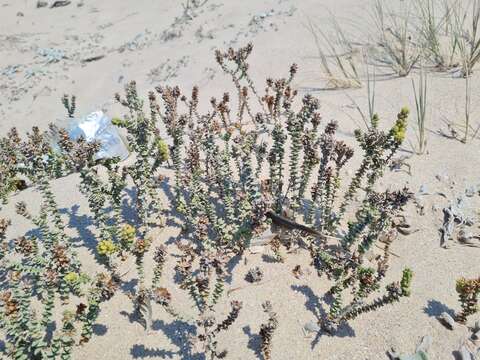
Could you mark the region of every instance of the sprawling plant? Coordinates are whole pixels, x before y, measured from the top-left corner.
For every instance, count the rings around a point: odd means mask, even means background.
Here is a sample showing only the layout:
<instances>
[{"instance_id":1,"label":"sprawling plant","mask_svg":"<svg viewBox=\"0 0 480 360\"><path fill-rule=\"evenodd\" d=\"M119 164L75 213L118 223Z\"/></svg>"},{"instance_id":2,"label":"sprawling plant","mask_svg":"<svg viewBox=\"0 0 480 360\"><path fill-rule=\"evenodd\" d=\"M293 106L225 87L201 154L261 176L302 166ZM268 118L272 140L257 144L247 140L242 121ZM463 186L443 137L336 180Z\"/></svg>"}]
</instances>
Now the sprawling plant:
<instances>
[{"instance_id":1,"label":"sprawling plant","mask_svg":"<svg viewBox=\"0 0 480 360\"><path fill-rule=\"evenodd\" d=\"M257 158L265 159L266 154L261 152L265 145L257 143L259 135L256 131L244 131L240 123L235 124L229 117L229 96L225 95L220 103L212 99L213 112L203 115L198 114L198 89L194 88L190 101L181 94L178 88L158 88L165 105L165 111L161 114L174 145L170 148L175 174L175 203L177 211L184 217L186 227L195 242L201 245L204 250L227 249L231 251L238 252L246 248L257 226L261 224L265 206L261 200L260 183L254 172L260 171L253 167L253 155L257 153ZM204 224L208 226L208 236L200 237L195 228ZM180 104L185 105L185 113L181 113ZM242 98L246 96L244 88Z\"/></svg>"},{"instance_id":2,"label":"sprawling plant","mask_svg":"<svg viewBox=\"0 0 480 360\"><path fill-rule=\"evenodd\" d=\"M411 197L408 190L377 192L375 186L405 139L408 110L402 109L390 131L380 131L378 115L372 121L372 125L366 132L356 131L355 136L364 153L360 166L348 185L342 187L342 170L353 155L353 149L335 137L338 123L331 121L322 130L318 100L309 95L303 96L299 109L295 111L297 92L290 86L298 67L292 65L288 79L267 80L264 96L259 94L249 76L247 59L252 50L250 45L237 51L217 52L215 58L225 73L231 77L237 92L236 112L231 111L231 96L225 93L221 101L211 99L212 110L205 114L199 114L199 90L195 87L190 100L176 88L157 88L165 102L165 111L160 111L174 144L171 151L175 169L176 207L185 220L185 235L195 244L198 255L220 251L230 254L240 254L272 224L284 229L280 242L278 237L271 241L271 246L277 253L282 244L296 242L309 249L319 273L326 273L334 283L328 294L334 298L327 318L323 319L323 327L330 330L339 323L408 295L412 274L407 268L400 282L388 285L384 296L370 303L365 302L370 295L378 290L388 268L389 247L396 235L391 223ZM385 242L383 255L371 264L367 258L380 238ZM344 292L353 293L353 300L347 305L343 303ZM353 204L357 207L353 213L349 210ZM251 96L259 106L251 104ZM353 200L364 197L359 203Z\"/></svg>"},{"instance_id":3,"label":"sprawling plant","mask_svg":"<svg viewBox=\"0 0 480 360\"><path fill-rule=\"evenodd\" d=\"M456 320L461 323L466 323L468 317L474 314L479 311L480 287L480 278L475 279L471 279L459 278L456 283L456 290L458 294L462 310L456 314Z\"/></svg>"},{"instance_id":4,"label":"sprawling plant","mask_svg":"<svg viewBox=\"0 0 480 360\"><path fill-rule=\"evenodd\" d=\"M98 146L92 143L88 144L83 138L71 143L71 147L64 152L55 145L51 139L67 135L65 131L51 124L49 133L43 132L37 127L33 127L32 131L29 137L28 143L22 140L16 128L12 128L8 133L6 137L0 139L0 200L3 202L7 201L8 195L15 191L24 189L30 185L38 185L36 180L40 180L46 183L51 179L64 176L87 165L85 155L89 154ZM37 153L31 153L35 144Z\"/></svg>"},{"instance_id":5,"label":"sprawling plant","mask_svg":"<svg viewBox=\"0 0 480 360\"><path fill-rule=\"evenodd\" d=\"M226 317L222 320L218 320L216 314L216 307L220 302L225 292L225 284L227 273L226 265L228 258L223 251L208 252L204 252L199 256L195 255L195 249L187 245L185 246L180 246L183 254L177 266L177 270L180 274L181 278L181 288L187 290L194 303L197 314L193 324L197 330L195 335L191 340L194 349L205 354L207 359L225 358L227 354L227 350L219 350L216 337L220 332L228 330L237 319L242 308L242 302L234 300L230 302L230 310ZM201 226L198 230L206 235L206 226ZM168 302L162 304L169 306Z\"/></svg>"},{"instance_id":6,"label":"sprawling plant","mask_svg":"<svg viewBox=\"0 0 480 360\"><path fill-rule=\"evenodd\" d=\"M42 198L39 214L33 215L28 209L26 203L21 202L16 205L17 213L32 222L37 229L34 235L22 236L9 242L5 242L5 232L8 222L2 221L1 236L3 253L12 252L16 255L5 260L1 263L5 271L2 280L2 291L0 303L0 327L4 329L6 337L6 354L15 359L40 359L55 358L70 359L73 347L77 342L87 342L93 334L92 326L99 313L100 303L109 298L104 292L110 284L110 293L115 290L115 282L99 275L95 280L91 280L87 274L83 272L71 238L65 233L65 223L61 216L49 180L51 174L60 175L67 169L79 169L90 165L97 148L97 144L87 144L81 139L77 141L68 140L68 151L55 150L50 144L46 135L35 128L25 141L15 140L18 145L16 152L18 173L24 175L38 190ZM75 297L79 297L85 302L72 309L68 302ZM51 128L63 137L63 150L67 150L65 131ZM56 321L57 316L63 313L62 320ZM58 306L58 298L63 302Z\"/></svg>"},{"instance_id":7,"label":"sprawling plant","mask_svg":"<svg viewBox=\"0 0 480 360\"><path fill-rule=\"evenodd\" d=\"M158 174L158 170L161 164L167 160L168 154L168 149L166 144L159 135L153 94L150 95L151 110L149 115L145 114L142 101L137 94L136 86L133 81L126 88L126 96L123 100L118 93L115 98L129 110L123 119L117 118L112 120L113 124L126 130L128 145L134 164L121 166L118 158L102 160L98 167L92 167L84 168L81 172L81 190L88 198L90 209L94 215L99 232L98 236L99 244L98 248L100 255L112 255L115 249L124 251L132 251L135 234L144 239L150 226L164 225L164 211L159 195L158 189L161 178ZM125 219L122 213L122 202L130 184L133 184L132 190L134 198L131 208L134 214L132 219ZM133 224L127 225L129 221Z\"/></svg>"},{"instance_id":8,"label":"sprawling plant","mask_svg":"<svg viewBox=\"0 0 480 360\"><path fill-rule=\"evenodd\" d=\"M117 93L116 98L123 106L127 108L129 113L122 119L116 119L112 122L118 126L126 129L128 145L132 155L135 160L134 164L124 168L135 185L136 195L136 200L135 204L139 222L140 231L145 233L149 225L163 225L164 221L162 217L163 213L162 205L158 195L157 187L159 178L157 172L161 164L167 160L168 156L167 146L160 136L157 121L155 103L155 97L153 93L149 93L150 110L150 114L145 114L143 107L143 102L138 96L135 83L133 82L126 86L126 95L123 100Z\"/></svg>"},{"instance_id":9,"label":"sprawling plant","mask_svg":"<svg viewBox=\"0 0 480 360\"><path fill-rule=\"evenodd\" d=\"M268 321L261 325L260 331L261 343L261 351L263 356L265 360L272 360L271 350L272 352L272 342L274 333L278 326L278 318L277 314L273 310L272 305L270 301L266 301L262 306L264 311L268 316Z\"/></svg>"},{"instance_id":10,"label":"sprawling plant","mask_svg":"<svg viewBox=\"0 0 480 360\"><path fill-rule=\"evenodd\" d=\"M168 160L168 147L159 134L155 97L152 92L149 97L150 110L148 114L144 112L144 103L137 94L136 85L133 81L126 86L124 99L118 93L115 99L129 111L123 118L114 118L111 123L126 130L126 137L131 159L129 165L120 164L120 158L102 159L96 167L85 167L80 171L81 179L80 190L87 197L90 209L95 219L97 243L97 253L113 276L121 280L119 269L120 263L130 255L134 257L139 281L138 286L133 297L136 309L140 314L144 314L142 303L148 288L145 282L144 255L149 251L152 241L150 231L154 228L165 224L165 209L161 202L159 189L162 179L158 171L160 166ZM132 193L130 202L125 202L127 195Z\"/></svg>"},{"instance_id":11,"label":"sprawling plant","mask_svg":"<svg viewBox=\"0 0 480 360\"><path fill-rule=\"evenodd\" d=\"M313 262L320 274L324 273L335 282L327 294L332 297L328 314L321 325L329 332L342 321L349 320L366 311L374 310L382 305L390 303L410 294L409 288L412 275L411 270L405 269L401 283L392 283L386 287L387 294L369 304L364 303L370 294L378 290L388 268L389 252L390 244L397 235L395 229L392 229L392 221L411 197L408 190L378 192L374 190L375 183L381 176L405 137L406 120L408 113L405 109L398 114L397 122L389 132L378 131L376 122L365 134L359 131L355 133L357 140L364 151L364 157L352 180L346 189L342 200L335 212L331 194L333 188L333 200L341 183L338 170L332 180L332 169L323 172L322 163L325 159L325 155L332 156L328 149L343 149L340 153L333 155L333 159L344 159L344 145L331 145L329 140L321 145L322 157L317 185L313 189L312 198L317 199L317 189L322 189L327 193L322 202L314 204L316 210L320 213L317 227L323 234L315 238L310 236L308 240ZM383 255L376 258L374 262L367 259L367 255L373 251L372 246L380 240L384 241ZM363 194L364 198L358 206L353 219L346 219L347 209L355 197ZM344 292L350 292L353 296L349 304L344 304ZM338 243L338 250L331 252L328 239ZM343 225L346 220L347 226L344 231ZM333 168L339 168L337 163ZM330 169L327 164L324 169ZM321 182L325 177L326 181Z\"/></svg>"},{"instance_id":12,"label":"sprawling plant","mask_svg":"<svg viewBox=\"0 0 480 360\"><path fill-rule=\"evenodd\" d=\"M0 139L0 200L4 203L7 199L9 194L21 188L22 184L21 180L18 176L18 159L17 154L20 153L19 146L21 141L17 131L14 127L4 138Z\"/></svg>"},{"instance_id":13,"label":"sprawling plant","mask_svg":"<svg viewBox=\"0 0 480 360\"><path fill-rule=\"evenodd\" d=\"M246 256L246 251L254 242L270 245L278 261L284 258L280 248L295 245L308 250L319 275L326 275L331 285L319 310L319 328L332 333L342 323L409 295L413 272L405 268L400 280L386 285L384 294L376 297L387 271L391 243L397 237L393 221L411 197L407 189L396 191L379 191L376 185L404 140L408 113L404 108L389 131L380 130L377 115L366 132L356 131L355 136L363 153L359 167L350 181L344 184L344 170L353 155L353 149L344 142L336 139L337 123L332 121L322 126L319 101L308 94L301 98L291 86L298 67L292 65L287 78L267 79L264 93L260 94L249 75L248 59L253 47L249 45L238 50L216 51L216 62L233 81L237 99L235 105L228 93L210 100L211 110L201 113L199 89L195 87L190 96L183 95L178 87L156 87L157 94L149 92L147 113L133 81L127 85L125 98L115 96L129 113L112 121L125 132L131 157L125 164L116 158L92 161L99 145L70 139L65 131L51 127L57 145L52 146L37 128L23 144L15 134L0 142L1 154L7 174L0 178L0 195L7 195L22 176L38 188L43 200L39 214L33 216L22 202L17 207L18 213L31 220L38 229L38 236L26 236L11 242L5 242L9 220L0 220L0 259L7 270L0 305L0 324L6 330L9 355L19 359L70 358L74 343L88 341L102 302L108 300L123 280L122 261L132 255L137 269L138 284L131 295L134 307L147 329L152 327L153 303L158 303L174 318L188 323L197 329L191 338L192 351L202 352L209 359L224 358L227 353L219 348L217 335L231 327L241 313L242 302L232 300L227 316L220 319L216 312L223 301L233 257ZM72 171L80 172L80 190L87 198L95 226L96 256L103 261L108 271L91 279L83 272L52 192L49 179ZM196 315L180 314L162 277L169 253L165 244L155 244L154 228L164 224L167 213L181 224L181 231L176 242L180 252L176 268L176 280L192 299ZM271 358L271 340L279 320L267 302L264 307L270 321L261 327L262 351L265 358ZM166 182L163 187L173 204L170 213L161 202L161 167L169 158L174 172L172 192ZM57 297L66 303L74 295L83 300L74 310L67 308L53 336L50 332ZM63 97L69 118L74 116L75 98ZM153 252L153 269L145 268L145 257ZM40 317L31 308L39 302L42 306ZM18 255L7 260L5 254L11 250ZM373 254L376 247L382 248L381 254Z\"/></svg>"},{"instance_id":14,"label":"sprawling plant","mask_svg":"<svg viewBox=\"0 0 480 360\"><path fill-rule=\"evenodd\" d=\"M175 301L167 287L163 283L162 275L168 253L164 245L157 247L154 254L154 264L153 279L150 287L142 290L135 300L136 309L144 321L146 328L150 328L152 320L152 303L154 302L160 305L176 320L186 323L195 328L195 332L190 334L190 353L203 353L206 359L219 359L227 357L227 350L219 350L217 336L220 332L228 330L237 319L242 308L242 303L238 301L231 301L229 313L220 321L216 315L216 309L225 295L225 285L227 274L226 264L229 258L223 250L213 251L205 251L199 247L195 247L189 244L178 243L181 254L175 268L177 273L181 289L187 291L192 301L195 312L193 316L178 312L174 305ZM202 237L207 236L207 223L197 227L197 232L203 232Z\"/></svg>"}]
</instances>

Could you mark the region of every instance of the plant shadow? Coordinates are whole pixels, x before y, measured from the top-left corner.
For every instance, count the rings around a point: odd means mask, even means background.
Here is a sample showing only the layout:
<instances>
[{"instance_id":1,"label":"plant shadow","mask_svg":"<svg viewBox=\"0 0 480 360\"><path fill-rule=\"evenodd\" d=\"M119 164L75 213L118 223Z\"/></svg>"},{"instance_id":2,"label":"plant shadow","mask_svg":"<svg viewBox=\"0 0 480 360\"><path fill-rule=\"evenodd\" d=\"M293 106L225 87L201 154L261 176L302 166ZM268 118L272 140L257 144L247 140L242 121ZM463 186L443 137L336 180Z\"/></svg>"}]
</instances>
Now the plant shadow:
<instances>
[{"instance_id":1,"label":"plant shadow","mask_svg":"<svg viewBox=\"0 0 480 360\"><path fill-rule=\"evenodd\" d=\"M302 294L306 297L305 307L309 311L314 315L316 319L318 324L325 323L328 315L323 306L322 303L328 304L332 301L326 296L322 299L315 295L311 288L305 285L292 285L291 289ZM319 343L321 336L325 335L328 336L333 336L342 338L345 337L355 337L356 335L354 330L347 322L341 322L338 326L333 334L331 334L325 331L321 330L317 332L311 344L311 348L314 349L317 344Z\"/></svg>"},{"instance_id":2,"label":"plant shadow","mask_svg":"<svg viewBox=\"0 0 480 360\"><path fill-rule=\"evenodd\" d=\"M255 354L255 356L259 359L264 360L264 356L262 355L261 348L261 337L259 334L253 333L250 326L249 325L242 328L242 329L245 335L247 335L249 339L248 344L248 348L252 350Z\"/></svg>"},{"instance_id":3,"label":"plant shadow","mask_svg":"<svg viewBox=\"0 0 480 360\"><path fill-rule=\"evenodd\" d=\"M95 235L89 228L89 227L94 225L94 221L93 216L88 215L79 213L79 205L75 204L69 208L63 208L59 210L60 214L68 216L67 226L72 229L76 230L79 235L71 240L78 247L86 247L91 253L95 255L97 261L98 259L96 253L97 239Z\"/></svg>"},{"instance_id":4,"label":"plant shadow","mask_svg":"<svg viewBox=\"0 0 480 360\"><path fill-rule=\"evenodd\" d=\"M441 315L441 314L445 312L452 316L453 318L455 315L455 311L444 304L436 300L430 299L432 300L428 300L427 306L423 309L424 313L431 317L437 317Z\"/></svg>"},{"instance_id":5,"label":"plant shadow","mask_svg":"<svg viewBox=\"0 0 480 360\"><path fill-rule=\"evenodd\" d=\"M178 358L196 360L202 360L205 358L200 354L192 354L190 346L190 336L195 334L195 327L185 322L178 320L176 320L170 323L167 323L162 320L155 320L152 325L152 330L157 331L162 331L179 350L177 351L172 351L155 348L150 348L140 344L133 345L130 351L131 356L136 359L160 357L161 358Z\"/></svg>"},{"instance_id":6,"label":"plant shadow","mask_svg":"<svg viewBox=\"0 0 480 360\"><path fill-rule=\"evenodd\" d=\"M196 334L196 327L185 321L178 320L168 323L162 320L154 320L151 325L150 329L144 330L148 333L159 331L165 334L172 344L174 345L179 349L177 351L167 350L156 348L148 347L142 344L134 344L130 350L130 355L135 359L156 358L154 357L174 359L178 358L196 360L204 360L204 357L200 354L191 354L190 338ZM145 323L142 320L140 315L134 310L130 312L124 310L119 313L121 315L128 319L129 322L139 324L145 327Z\"/></svg>"}]
</instances>

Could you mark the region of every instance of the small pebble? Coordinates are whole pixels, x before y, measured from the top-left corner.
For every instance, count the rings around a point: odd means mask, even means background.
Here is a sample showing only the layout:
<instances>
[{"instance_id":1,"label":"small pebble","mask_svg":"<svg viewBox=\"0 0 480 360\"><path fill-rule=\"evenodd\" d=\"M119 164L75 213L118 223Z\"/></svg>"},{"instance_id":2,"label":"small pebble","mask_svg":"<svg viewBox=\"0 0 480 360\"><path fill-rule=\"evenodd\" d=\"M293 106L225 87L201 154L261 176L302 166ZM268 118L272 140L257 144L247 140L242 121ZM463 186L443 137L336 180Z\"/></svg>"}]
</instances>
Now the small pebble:
<instances>
[{"instance_id":1,"label":"small pebble","mask_svg":"<svg viewBox=\"0 0 480 360\"><path fill-rule=\"evenodd\" d=\"M469 351L465 345L464 345L460 348L459 353L459 359L462 360L472 360L472 355L470 351Z\"/></svg>"},{"instance_id":2,"label":"small pebble","mask_svg":"<svg viewBox=\"0 0 480 360\"><path fill-rule=\"evenodd\" d=\"M443 312L437 319L446 327L451 330L453 330L455 326L455 322L452 316L446 312Z\"/></svg>"},{"instance_id":3,"label":"small pebble","mask_svg":"<svg viewBox=\"0 0 480 360\"><path fill-rule=\"evenodd\" d=\"M250 253L255 254L261 254L265 253L266 250L264 246L251 246L249 249Z\"/></svg>"},{"instance_id":4,"label":"small pebble","mask_svg":"<svg viewBox=\"0 0 480 360\"><path fill-rule=\"evenodd\" d=\"M477 320L474 325L473 327L473 331L475 332L479 332L480 330L480 320Z\"/></svg>"},{"instance_id":5,"label":"small pebble","mask_svg":"<svg viewBox=\"0 0 480 360\"><path fill-rule=\"evenodd\" d=\"M473 186L471 186L466 189L465 190L465 194L467 197L471 197L475 196L476 192L477 192L475 187Z\"/></svg>"},{"instance_id":6,"label":"small pebble","mask_svg":"<svg viewBox=\"0 0 480 360\"><path fill-rule=\"evenodd\" d=\"M430 193L427 188L426 185L422 184L419 189L418 194L421 195L429 195Z\"/></svg>"},{"instance_id":7,"label":"small pebble","mask_svg":"<svg viewBox=\"0 0 480 360\"><path fill-rule=\"evenodd\" d=\"M416 350L417 354L419 352L428 353L429 348L430 348L432 343L432 339L430 335L425 335L421 340L421 341L417 347Z\"/></svg>"},{"instance_id":8,"label":"small pebble","mask_svg":"<svg viewBox=\"0 0 480 360\"><path fill-rule=\"evenodd\" d=\"M308 321L304 326L304 328L305 332L312 333L316 333L320 332L321 329L317 322L313 321Z\"/></svg>"}]
</instances>

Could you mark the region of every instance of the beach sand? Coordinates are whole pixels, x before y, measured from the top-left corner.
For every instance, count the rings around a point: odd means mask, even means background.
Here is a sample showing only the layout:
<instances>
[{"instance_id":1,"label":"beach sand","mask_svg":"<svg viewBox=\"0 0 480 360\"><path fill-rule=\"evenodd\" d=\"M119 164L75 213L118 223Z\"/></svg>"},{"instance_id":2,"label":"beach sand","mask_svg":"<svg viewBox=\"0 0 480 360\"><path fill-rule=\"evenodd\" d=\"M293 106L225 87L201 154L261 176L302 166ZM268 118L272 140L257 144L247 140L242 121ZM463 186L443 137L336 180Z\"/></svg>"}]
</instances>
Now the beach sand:
<instances>
[{"instance_id":1,"label":"beach sand","mask_svg":"<svg viewBox=\"0 0 480 360\"><path fill-rule=\"evenodd\" d=\"M369 34L368 9L374 1L338 0L241 0L209 0L188 22L179 21L183 11L179 0L135 0L72 1L71 5L55 8L37 8L34 0L0 0L0 135L4 136L13 125L23 133L35 126L43 127L66 116L60 98L64 93L77 95L77 115L101 109L111 116L121 116L123 109L114 103L114 94L122 91L128 81L135 80L142 96L159 85L177 85L188 94L193 85L199 85L202 107L207 108L212 96L221 97L224 91L234 91L230 80L215 62L213 50L240 47L252 41L254 50L250 59L252 77L261 91L266 78L286 76L291 63L297 63L300 70L293 86L302 94L310 92L320 99L324 123L333 119L339 121L339 138L356 147L353 131L363 124L351 98L367 113L367 88L325 91L315 43L306 26L310 20L327 30L332 13L358 39ZM391 267L384 283L400 278L403 267L410 267L414 272L412 295L399 302L353 320L335 335L306 336L302 330L305 323L316 319L312 310L327 286L326 280L316 275L306 251L288 255L284 264L265 261L265 254L250 254L235 267L229 289L239 288L231 293L219 307L218 318L226 315L229 300L241 300L244 306L237 322L219 337L219 347L228 349L227 359L258 359L259 327L267 319L260 306L266 299L271 301L280 321L273 340L272 359L373 360L387 358L386 351L393 348L402 353L412 353L423 335L431 335L431 359L452 359L468 329L459 325L453 332L442 326L435 317L442 312L459 310L455 282L458 277L477 278L480 271L480 249L453 244L449 249L441 248L439 231L443 220L442 210L470 187L480 185L479 139L464 144L439 135L438 131L445 128L444 120L461 121L465 102L464 80L447 73L433 73L429 75L429 108L427 130L427 153L421 156L413 155L407 142L400 153L411 167L411 175L404 171L386 173L379 186L396 190L406 185L416 194L422 185L431 193L420 197L424 207L423 216L412 202L405 211L412 227L419 230L408 236L400 236L392 245ZM95 328L96 335L88 344L75 348L74 359L196 359L186 355L188 325L176 321L159 306L154 307L152 330L147 331L137 322L129 321L133 303L126 295L135 285L133 279L103 307ZM59 203L74 235L79 237L80 249L87 271L93 273L101 268L93 260L88 204L78 190L79 177L75 174L52 182ZM385 129L392 125L401 106L411 108L411 124L406 137L415 144L415 106L411 81L417 74L401 79L389 73L389 69L379 68L376 84L376 110ZM14 214L14 203L24 200L34 207L39 195L32 188L14 195L1 214L14 220L7 237L21 236L32 227L28 222ZM186 293L167 282L172 290L176 308L187 314L194 313ZM478 125L480 83L475 73L472 82L472 121ZM260 266L266 276L259 285L250 285L243 278L252 266ZM479 233L478 214L480 195L466 199L477 221L471 231ZM178 234L178 229L166 227L155 239L155 246ZM290 271L298 264L312 272L297 280ZM360 161L359 151L346 170L352 176ZM48 63L47 50L61 58ZM174 261L172 257L167 263L167 269L173 269Z\"/></svg>"}]
</instances>

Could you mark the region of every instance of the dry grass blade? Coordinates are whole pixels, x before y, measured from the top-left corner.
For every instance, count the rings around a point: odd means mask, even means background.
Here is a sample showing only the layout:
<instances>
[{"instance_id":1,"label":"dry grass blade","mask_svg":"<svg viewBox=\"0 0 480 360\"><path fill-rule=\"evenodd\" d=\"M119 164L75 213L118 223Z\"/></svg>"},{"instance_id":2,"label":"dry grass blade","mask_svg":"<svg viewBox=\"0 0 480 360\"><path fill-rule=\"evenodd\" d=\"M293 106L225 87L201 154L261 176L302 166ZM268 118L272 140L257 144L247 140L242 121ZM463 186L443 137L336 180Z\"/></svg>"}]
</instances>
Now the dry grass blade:
<instances>
[{"instance_id":1,"label":"dry grass blade","mask_svg":"<svg viewBox=\"0 0 480 360\"><path fill-rule=\"evenodd\" d=\"M454 67L458 65L456 55L458 48L458 43L455 36L453 36L453 13L454 5L451 5L448 0L443 0L441 7L443 10L439 16L437 11L438 1L434 0L415 0L415 6L418 14L420 22L417 26L417 30L420 37L421 45L425 54L425 57L432 61L435 67L440 70L446 70Z\"/></svg>"},{"instance_id":2,"label":"dry grass blade","mask_svg":"<svg viewBox=\"0 0 480 360\"><path fill-rule=\"evenodd\" d=\"M330 68L330 66L327 60L327 57L322 48L320 39L317 33L313 24L309 18L307 27L314 39L318 53L319 58L321 61L322 66L325 73L329 78L333 78L333 73Z\"/></svg>"},{"instance_id":3,"label":"dry grass blade","mask_svg":"<svg viewBox=\"0 0 480 360\"><path fill-rule=\"evenodd\" d=\"M368 58L364 52L363 56L364 60L364 65L367 81L367 87L368 109L368 117L364 112L360 106L354 98L349 94L345 92L346 97L351 101L352 105L358 112L362 119L367 130L372 126L372 120L374 123L375 109L375 100L376 78L376 70L374 65L373 68L373 74L370 73ZM350 118L356 122L356 118L352 117Z\"/></svg>"},{"instance_id":4,"label":"dry grass blade","mask_svg":"<svg viewBox=\"0 0 480 360\"><path fill-rule=\"evenodd\" d=\"M470 124L470 120L471 98L471 92L470 73L471 69L469 65L465 64L466 75L465 80L465 130L463 142L466 143L468 139L468 135Z\"/></svg>"},{"instance_id":5,"label":"dry grass blade","mask_svg":"<svg viewBox=\"0 0 480 360\"><path fill-rule=\"evenodd\" d=\"M415 150L419 155L424 154L426 147L425 127L427 104L427 75L422 67L419 77L418 84L418 91L413 78L412 81L412 85L414 93L416 109L417 117L417 140L418 146Z\"/></svg>"},{"instance_id":6,"label":"dry grass blade","mask_svg":"<svg viewBox=\"0 0 480 360\"><path fill-rule=\"evenodd\" d=\"M375 113L375 99L376 79L376 71L374 66L373 69L373 78L372 78L368 67L367 60L365 57L366 68L367 78L367 83L368 103L370 120L371 122L374 117Z\"/></svg>"},{"instance_id":7,"label":"dry grass blade","mask_svg":"<svg viewBox=\"0 0 480 360\"><path fill-rule=\"evenodd\" d=\"M375 55L376 60L389 66L400 76L407 76L420 59L421 52L418 46L414 43L412 35L412 17L411 10L409 5L405 5L403 13L400 15L395 13L384 5L384 2L377 0L374 7L373 16L377 32L378 44L380 48L380 52Z\"/></svg>"},{"instance_id":8,"label":"dry grass blade","mask_svg":"<svg viewBox=\"0 0 480 360\"><path fill-rule=\"evenodd\" d=\"M345 77L351 79L357 86L355 87L361 87L361 83L359 79L359 75L355 64L354 55L356 51L352 46L350 41L347 38L343 30L340 25L334 17L332 17L332 25L335 32L337 43L342 47L343 53L339 55L335 47L331 41L328 42L333 53L334 53L337 64L340 69ZM326 37L325 41L328 41L329 37Z\"/></svg>"},{"instance_id":9,"label":"dry grass blade","mask_svg":"<svg viewBox=\"0 0 480 360\"><path fill-rule=\"evenodd\" d=\"M475 66L480 59L480 0L472 0L465 7L461 7L463 3L456 3L453 14L454 14L454 33L455 39L458 44L459 53L461 58L462 76L466 76L472 73Z\"/></svg>"},{"instance_id":10,"label":"dry grass blade","mask_svg":"<svg viewBox=\"0 0 480 360\"><path fill-rule=\"evenodd\" d=\"M334 33L333 37L326 34L319 26L315 24L309 19L306 27L313 37L317 48L318 56L321 61L322 71L326 76L328 88L334 89L357 88L361 87L361 82L355 62L354 55L356 52L351 45L340 25L334 18L332 21L332 26ZM327 47L328 52L324 51Z\"/></svg>"}]
</instances>

